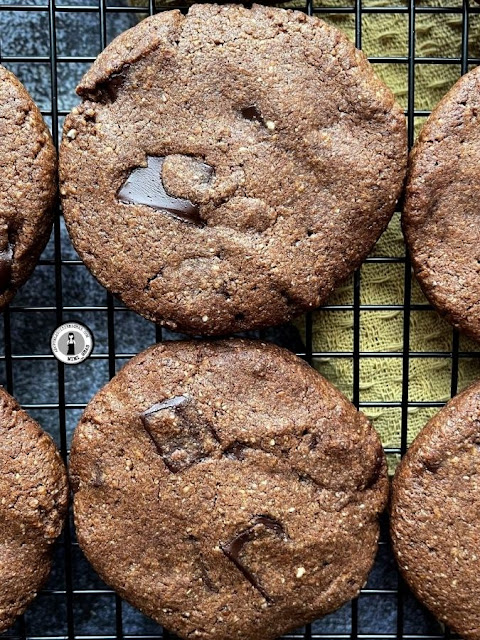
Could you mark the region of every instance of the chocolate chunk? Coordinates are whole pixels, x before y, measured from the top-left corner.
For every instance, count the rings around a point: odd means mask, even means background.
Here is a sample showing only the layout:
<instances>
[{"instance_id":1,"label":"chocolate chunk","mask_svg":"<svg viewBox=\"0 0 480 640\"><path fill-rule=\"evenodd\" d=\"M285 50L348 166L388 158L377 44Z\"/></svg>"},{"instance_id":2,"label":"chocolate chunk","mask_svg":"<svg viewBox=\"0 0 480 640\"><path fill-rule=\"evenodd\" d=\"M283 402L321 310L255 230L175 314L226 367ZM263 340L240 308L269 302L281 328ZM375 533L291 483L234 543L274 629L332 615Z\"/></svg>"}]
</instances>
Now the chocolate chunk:
<instances>
[{"instance_id":1,"label":"chocolate chunk","mask_svg":"<svg viewBox=\"0 0 480 640\"><path fill-rule=\"evenodd\" d=\"M11 244L8 244L7 248L0 252L0 291L3 292L10 286L11 280L12 269L13 247Z\"/></svg>"},{"instance_id":2,"label":"chocolate chunk","mask_svg":"<svg viewBox=\"0 0 480 640\"><path fill-rule=\"evenodd\" d=\"M422 460L420 460L423 465L427 471L431 473L435 473L439 470L442 465L442 461L441 456L429 451L430 455L424 455Z\"/></svg>"},{"instance_id":3,"label":"chocolate chunk","mask_svg":"<svg viewBox=\"0 0 480 640\"><path fill-rule=\"evenodd\" d=\"M239 533L233 539L227 543L219 545L222 551L230 561L232 561L238 569L257 591L260 593L267 603L272 604L272 599L268 594L255 575L245 566L240 557L244 547L247 543L252 541L264 532L259 527L273 531L276 536L285 540L287 537L284 529L281 523L277 520L267 515L258 515L254 517L250 526Z\"/></svg>"},{"instance_id":4,"label":"chocolate chunk","mask_svg":"<svg viewBox=\"0 0 480 640\"><path fill-rule=\"evenodd\" d=\"M179 221L199 227L205 226L199 215L199 207L189 200L170 196L166 191L162 181L162 168L165 157L147 156L148 166L134 169L118 192L118 199L125 204L141 204L151 207L169 215Z\"/></svg>"},{"instance_id":5,"label":"chocolate chunk","mask_svg":"<svg viewBox=\"0 0 480 640\"><path fill-rule=\"evenodd\" d=\"M260 112L255 105L250 105L250 106L242 108L241 113L244 118L252 121L256 121L262 124L266 124Z\"/></svg>"},{"instance_id":6,"label":"chocolate chunk","mask_svg":"<svg viewBox=\"0 0 480 640\"><path fill-rule=\"evenodd\" d=\"M317 446L319 441L318 439L318 435L315 433L310 432L307 428L302 433L302 438L306 438L307 443L308 447L310 450L314 450Z\"/></svg>"},{"instance_id":7,"label":"chocolate chunk","mask_svg":"<svg viewBox=\"0 0 480 640\"><path fill-rule=\"evenodd\" d=\"M93 467L93 477L91 483L93 487L98 488L102 487L104 483L104 476L102 468L97 462Z\"/></svg>"},{"instance_id":8,"label":"chocolate chunk","mask_svg":"<svg viewBox=\"0 0 480 640\"><path fill-rule=\"evenodd\" d=\"M103 104L111 103L115 102L122 87L124 86L129 65L125 65L117 72L112 74L103 82L97 84L94 91L79 91L80 95Z\"/></svg>"},{"instance_id":9,"label":"chocolate chunk","mask_svg":"<svg viewBox=\"0 0 480 640\"><path fill-rule=\"evenodd\" d=\"M145 430L149 436L168 469L173 473L178 473L205 459L218 447L219 439L215 430L208 420L198 413L190 397L185 395L179 395L153 405L140 415Z\"/></svg>"},{"instance_id":10,"label":"chocolate chunk","mask_svg":"<svg viewBox=\"0 0 480 640\"><path fill-rule=\"evenodd\" d=\"M151 415L159 411L167 409L174 409L184 404L189 401L189 397L184 395L178 395L180 396L175 396L164 401L153 405L143 413L143 416Z\"/></svg>"},{"instance_id":11,"label":"chocolate chunk","mask_svg":"<svg viewBox=\"0 0 480 640\"><path fill-rule=\"evenodd\" d=\"M223 453L226 457L239 460L243 460L245 456L245 451L248 447L244 444L240 442L236 441L226 448Z\"/></svg>"}]
</instances>

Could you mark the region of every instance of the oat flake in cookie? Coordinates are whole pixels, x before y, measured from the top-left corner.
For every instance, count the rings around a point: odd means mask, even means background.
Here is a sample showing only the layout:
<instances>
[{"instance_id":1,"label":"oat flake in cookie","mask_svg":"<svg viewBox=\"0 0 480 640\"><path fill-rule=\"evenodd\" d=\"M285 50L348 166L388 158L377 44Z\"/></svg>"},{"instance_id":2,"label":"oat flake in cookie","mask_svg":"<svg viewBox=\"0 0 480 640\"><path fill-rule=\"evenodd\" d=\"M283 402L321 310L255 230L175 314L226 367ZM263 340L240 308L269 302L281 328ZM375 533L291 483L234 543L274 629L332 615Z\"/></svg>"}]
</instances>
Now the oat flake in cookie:
<instances>
[{"instance_id":1,"label":"oat flake in cookie","mask_svg":"<svg viewBox=\"0 0 480 640\"><path fill-rule=\"evenodd\" d=\"M56 154L50 134L37 107L23 86L13 74L0 65L0 275L0 309L6 306L14 296L17 290L30 276L49 237L53 220L53 208L56 192Z\"/></svg>"},{"instance_id":2,"label":"oat flake in cookie","mask_svg":"<svg viewBox=\"0 0 480 640\"><path fill-rule=\"evenodd\" d=\"M89 404L74 435L70 469L78 540L99 575L128 601L181 637L207 640L269 640L333 610L356 595L365 582L377 549L379 512L384 508L388 489L385 458L379 439L367 419L315 370L289 352L272 345L238 340L214 342L172 342L152 347L134 358Z\"/></svg>"},{"instance_id":3,"label":"oat flake in cookie","mask_svg":"<svg viewBox=\"0 0 480 640\"><path fill-rule=\"evenodd\" d=\"M480 341L480 231L478 215L478 205L480 197L480 175L478 169L480 161L480 66L459 80L434 110L424 126L411 156L403 221L404 232L409 246L416 275L427 298L452 324Z\"/></svg>"},{"instance_id":4,"label":"oat flake in cookie","mask_svg":"<svg viewBox=\"0 0 480 640\"><path fill-rule=\"evenodd\" d=\"M391 526L395 554L403 576L420 600L441 620L467 640L480 640L480 607L478 596L480 588L480 384L477 382L452 400L431 420L416 439L397 470L393 486Z\"/></svg>"},{"instance_id":5,"label":"oat flake in cookie","mask_svg":"<svg viewBox=\"0 0 480 640\"><path fill-rule=\"evenodd\" d=\"M22 410L14 399L0 387L0 633L6 630L31 602L47 578L50 570L52 545L60 534L66 512L68 495L66 471L60 456L52 440L26 412Z\"/></svg>"},{"instance_id":6,"label":"oat flake in cookie","mask_svg":"<svg viewBox=\"0 0 480 640\"><path fill-rule=\"evenodd\" d=\"M99 281L134 310L155 321L190 333L221 334L279 323L324 301L334 287L362 262L389 221L403 182L406 159L405 115L362 54L335 28L302 13L255 5L251 11L241 6L195 5L186 16L172 10L149 18L117 38L98 58L77 88L84 101L66 119L61 154L61 188L67 225L77 251Z\"/></svg>"}]
</instances>

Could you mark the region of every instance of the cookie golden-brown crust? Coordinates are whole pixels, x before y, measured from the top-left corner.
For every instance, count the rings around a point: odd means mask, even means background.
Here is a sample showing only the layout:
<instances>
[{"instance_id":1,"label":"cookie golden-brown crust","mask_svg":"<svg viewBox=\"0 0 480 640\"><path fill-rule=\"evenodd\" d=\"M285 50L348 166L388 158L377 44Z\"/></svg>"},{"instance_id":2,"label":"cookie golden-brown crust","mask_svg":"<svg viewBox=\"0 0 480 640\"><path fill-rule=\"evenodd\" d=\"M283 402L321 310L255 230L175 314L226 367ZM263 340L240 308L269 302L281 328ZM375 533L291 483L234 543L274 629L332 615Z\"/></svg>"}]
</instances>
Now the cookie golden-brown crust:
<instances>
[{"instance_id":1,"label":"cookie golden-brown crust","mask_svg":"<svg viewBox=\"0 0 480 640\"><path fill-rule=\"evenodd\" d=\"M10 302L17 290L30 276L49 237L53 221L53 206L55 201L57 181L56 152L49 131L38 109L23 86L13 74L0 66L0 248L0 309Z\"/></svg>"},{"instance_id":2,"label":"cookie golden-brown crust","mask_svg":"<svg viewBox=\"0 0 480 640\"><path fill-rule=\"evenodd\" d=\"M26 608L46 580L50 570L52 544L60 534L66 513L68 494L66 472L61 458L52 440L6 391L0 388L0 633L6 630Z\"/></svg>"},{"instance_id":3,"label":"cookie golden-brown crust","mask_svg":"<svg viewBox=\"0 0 480 640\"><path fill-rule=\"evenodd\" d=\"M480 640L480 609L476 595L480 588L480 576L478 571L480 527L480 383L476 383L448 403L427 425L413 443L397 470L393 485L391 515L391 529L395 555L404 577L419 599L440 619L467 640Z\"/></svg>"},{"instance_id":4,"label":"cookie golden-brown crust","mask_svg":"<svg viewBox=\"0 0 480 640\"><path fill-rule=\"evenodd\" d=\"M152 347L134 358L89 404L74 434L70 468L78 541L97 572L125 599L183 638L269 640L331 611L355 596L365 582L377 549L378 515L385 506L388 489L385 458L378 436L362 414L313 369L291 353L271 345L239 340L215 342L166 343Z\"/></svg>"},{"instance_id":5,"label":"cookie golden-brown crust","mask_svg":"<svg viewBox=\"0 0 480 640\"><path fill-rule=\"evenodd\" d=\"M402 185L406 163L406 130L403 112L363 55L340 32L319 19L297 12L260 6L247 9L238 5L204 5L194 5L185 17L173 10L149 18L117 38L98 58L77 89L84 101L66 119L61 152L61 189L67 226L78 252L99 281L133 309L160 324L194 333L223 334L282 322L323 302L332 290L363 261L389 221ZM128 190L128 177L159 187L191 209L188 216L156 205L144 194L140 199Z\"/></svg>"}]
</instances>

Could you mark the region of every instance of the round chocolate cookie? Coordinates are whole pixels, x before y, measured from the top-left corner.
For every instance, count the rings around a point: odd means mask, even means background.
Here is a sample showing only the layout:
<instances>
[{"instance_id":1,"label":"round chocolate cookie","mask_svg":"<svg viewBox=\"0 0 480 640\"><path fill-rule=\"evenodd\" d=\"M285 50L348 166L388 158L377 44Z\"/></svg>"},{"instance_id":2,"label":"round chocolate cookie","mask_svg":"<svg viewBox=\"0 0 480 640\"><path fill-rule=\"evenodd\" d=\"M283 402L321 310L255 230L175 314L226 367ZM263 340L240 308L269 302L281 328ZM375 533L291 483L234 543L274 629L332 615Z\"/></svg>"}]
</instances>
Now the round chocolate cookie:
<instances>
[{"instance_id":1,"label":"round chocolate cookie","mask_svg":"<svg viewBox=\"0 0 480 640\"><path fill-rule=\"evenodd\" d=\"M435 615L467 640L480 640L480 607L477 596L480 589L480 552L479 548L480 532L480 384L478 382L452 400L427 425L413 443L397 470L393 485L391 528L395 554L404 578L417 596Z\"/></svg>"},{"instance_id":2,"label":"round chocolate cookie","mask_svg":"<svg viewBox=\"0 0 480 640\"><path fill-rule=\"evenodd\" d=\"M53 208L56 192L56 152L47 127L38 109L24 87L12 73L0 66L0 233L0 309L6 306L13 298L17 290L30 276L49 237L53 221Z\"/></svg>"},{"instance_id":3,"label":"round chocolate cookie","mask_svg":"<svg viewBox=\"0 0 480 640\"><path fill-rule=\"evenodd\" d=\"M363 261L389 221L402 185L406 162L405 116L363 55L337 29L303 13L267 7L218 6L194 5L185 16L173 10L149 18L117 38L98 58L76 89L84 101L67 117L61 151L61 186L66 222L74 244L84 262L101 283L133 309L160 324L191 333L224 334L278 323L322 303L334 288Z\"/></svg>"},{"instance_id":4,"label":"round chocolate cookie","mask_svg":"<svg viewBox=\"0 0 480 640\"><path fill-rule=\"evenodd\" d=\"M404 233L409 246L416 275L427 298L453 325L480 341L480 228L478 224L478 202L480 198L480 176L478 169L480 158L480 66L459 80L434 110L424 126L411 155L403 220Z\"/></svg>"},{"instance_id":5,"label":"round chocolate cookie","mask_svg":"<svg viewBox=\"0 0 480 640\"><path fill-rule=\"evenodd\" d=\"M273 345L236 340L211 343L173 342L156 345L134 358L89 404L74 435L70 468L77 533L81 547L101 577L129 602L182 637L209 640L269 640L333 610L355 596L365 583L377 549L378 515L385 506L388 488L385 457L378 436L367 420L336 389L298 357Z\"/></svg>"},{"instance_id":6,"label":"round chocolate cookie","mask_svg":"<svg viewBox=\"0 0 480 640\"><path fill-rule=\"evenodd\" d=\"M52 440L26 412L22 410L14 399L0 386L0 614L0 633L6 630L25 609L35 596L47 578L50 570L52 544L61 532L66 512L68 493L66 472L61 458Z\"/></svg>"}]
</instances>

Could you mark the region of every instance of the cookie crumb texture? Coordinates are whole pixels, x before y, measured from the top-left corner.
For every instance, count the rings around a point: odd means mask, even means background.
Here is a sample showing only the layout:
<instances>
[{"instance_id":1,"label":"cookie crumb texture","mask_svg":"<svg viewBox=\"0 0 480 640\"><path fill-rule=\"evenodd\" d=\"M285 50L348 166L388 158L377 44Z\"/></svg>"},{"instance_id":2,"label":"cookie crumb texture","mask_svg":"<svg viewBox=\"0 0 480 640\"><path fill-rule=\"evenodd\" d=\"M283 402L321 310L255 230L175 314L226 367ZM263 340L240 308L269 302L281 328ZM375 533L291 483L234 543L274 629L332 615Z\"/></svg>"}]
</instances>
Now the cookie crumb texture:
<instances>
[{"instance_id":1,"label":"cookie crumb texture","mask_svg":"<svg viewBox=\"0 0 480 640\"><path fill-rule=\"evenodd\" d=\"M154 346L133 359L89 404L74 435L71 459L71 472L77 534L81 547L101 577L132 604L184 639L225 640L269 640L335 609L354 597L365 583L376 552L379 529L377 517L385 505L388 489L385 457L377 435L369 423L333 386L293 354L272 345L237 340L212 343L170 343Z\"/></svg>"},{"instance_id":2,"label":"cookie crumb texture","mask_svg":"<svg viewBox=\"0 0 480 640\"><path fill-rule=\"evenodd\" d=\"M451 401L430 421L411 446L398 469L393 484L391 527L394 551L403 576L418 598L442 621L467 640L480 640L480 609L478 598L480 587L480 574L478 570L480 555L480 384L476 383Z\"/></svg>"},{"instance_id":3,"label":"cookie crumb texture","mask_svg":"<svg viewBox=\"0 0 480 640\"><path fill-rule=\"evenodd\" d=\"M53 221L53 207L56 191L56 152L49 132L38 109L23 86L13 74L0 66L0 220L0 309L6 306L13 298L17 290L30 276L49 237Z\"/></svg>"},{"instance_id":4,"label":"cookie crumb texture","mask_svg":"<svg viewBox=\"0 0 480 640\"><path fill-rule=\"evenodd\" d=\"M77 88L84 101L67 117L61 151L61 189L68 228L78 253L101 283L133 309L155 322L190 333L221 334L279 323L322 303L333 289L362 262L389 221L402 185L406 162L406 130L403 112L362 54L339 31L320 20L298 12L259 6L250 10L240 6L195 5L185 17L177 11L164 12L146 20L117 38L98 58Z\"/></svg>"},{"instance_id":5,"label":"cookie crumb texture","mask_svg":"<svg viewBox=\"0 0 480 640\"><path fill-rule=\"evenodd\" d=\"M6 630L31 602L48 577L50 569L52 545L61 532L66 512L68 495L66 471L60 456L52 440L6 391L0 388L0 633Z\"/></svg>"},{"instance_id":6,"label":"cookie crumb texture","mask_svg":"<svg viewBox=\"0 0 480 640\"><path fill-rule=\"evenodd\" d=\"M427 298L454 326L464 331L476 340L480 340L480 233L478 223L478 202L480 198L480 177L478 171L480 160L480 66L459 80L434 110L424 126L411 156L403 221L404 232L409 246L416 275Z\"/></svg>"}]
</instances>

